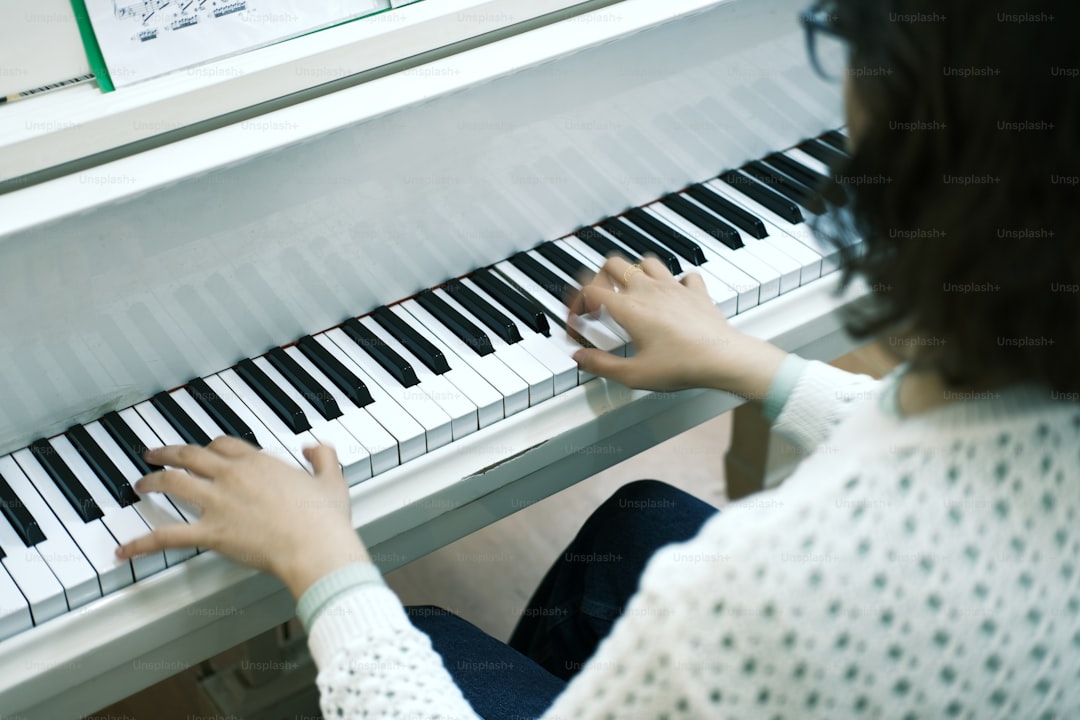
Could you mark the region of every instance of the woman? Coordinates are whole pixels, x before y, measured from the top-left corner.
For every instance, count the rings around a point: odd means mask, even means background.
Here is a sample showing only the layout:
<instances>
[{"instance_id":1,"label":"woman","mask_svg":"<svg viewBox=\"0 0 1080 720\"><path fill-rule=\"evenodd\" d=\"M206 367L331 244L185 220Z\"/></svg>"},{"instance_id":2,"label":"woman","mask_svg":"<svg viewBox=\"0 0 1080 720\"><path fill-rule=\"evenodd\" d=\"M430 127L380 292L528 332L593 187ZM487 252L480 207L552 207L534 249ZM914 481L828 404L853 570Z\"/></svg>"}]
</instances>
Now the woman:
<instances>
[{"instance_id":1,"label":"woman","mask_svg":"<svg viewBox=\"0 0 1080 720\"><path fill-rule=\"evenodd\" d=\"M706 505L654 483L634 484L590 521L539 589L511 643L538 664L469 631L437 611L406 613L382 582L349 523L347 494L331 448L306 451L317 473L311 479L230 438L216 439L208 448L174 447L150 452L151 461L190 469L210 482L173 470L146 477L138 490L169 492L205 507L201 522L162 529L121 549L122 557L179 545L208 546L278 575L295 595L308 629L326 717L502 717L691 717L1080 718L1080 406L1077 401L1080 258L1073 177L1080 175L1077 141L1077 8L1065 2L1034 15L1005 0L837 0L805 16L812 33L842 37L851 49L847 92L852 158L836 175L849 194L850 230L866 240L858 253L845 240L845 279L863 275L872 287L874 304L851 323L862 335L881 334L906 362L881 383L801 360L731 328L692 274L680 284L653 258L636 267L613 257L573 304L579 313L607 310L631 334L637 353L627 360L584 349L575 358L588 371L644 388L714 387L763 401L776 427L812 453L761 513L737 502L718 517ZM567 558L622 546L638 567L631 574ZM667 511L639 511L641 500L663 495ZM429 629L443 661L415 625Z\"/></svg>"}]
</instances>

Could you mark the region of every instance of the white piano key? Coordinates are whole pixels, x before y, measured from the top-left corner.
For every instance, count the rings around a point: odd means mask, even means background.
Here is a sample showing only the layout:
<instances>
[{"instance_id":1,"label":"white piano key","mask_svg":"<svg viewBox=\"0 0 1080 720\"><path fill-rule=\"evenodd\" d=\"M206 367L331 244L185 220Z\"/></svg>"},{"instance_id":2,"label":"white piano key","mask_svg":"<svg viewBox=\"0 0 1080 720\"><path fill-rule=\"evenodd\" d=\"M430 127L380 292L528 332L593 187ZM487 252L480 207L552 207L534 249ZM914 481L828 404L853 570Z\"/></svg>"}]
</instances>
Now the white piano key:
<instances>
[{"instance_id":1,"label":"white piano key","mask_svg":"<svg viewBox=\"0 0 1080 720\"><path fill-rule=\"evenodd\" d=\"M140 500L132 506L151 530L186 521L182 515L165 495L157 493L139 494ZM129 483L133 485L140 477L140 473L100 423L95 421L84 426L88 433L97 443ZM166 550L164 554L167 565L173 566L193 556L197 553L194 548L177 548Z\"/></svg>"},{"instance_id":2,"label":"white piano key","mask_svg":"<svg viewBox=\"0 0 1080 720\"><path fill-rule=\"evenodd\" d=\"M128 426L148 449L158 448L167 445L181 445L185 443L176 430L172 428L149 402L143 402L136 406L122 410L118 413ZM187 522L193 522L197 521L201 513L198 508L188 502L172 496L163 496L170 502ZM149 415L156 426L155 430L139 413L136 408L140 408Z\"/></svg>"},{"instance_id":3,"label":"white piano key","mask_svg":"<svg viewBox=\"0 0 1080 720\"><path fill-rule=\"evenodd\" d=\"M528 385L529 405L534 405L555 395L554 385L554 376L551 370L527 352L519 343L509 344L489 328L478 318L456 300L453 295L442 289L436 289L435 294L466 318L485 331L490 339L496 356Z\"/></svg>"},{"instance_id":4,"label":"white piano key","mask_svg":"<svg viewBox=\"0 0 1080 720\"><path fill-rule=\"evenodd\" d=\"M0 568L0 640L11 636L33 627L33 621L28 603L13 580L4 569Z\"/></svg>"},{"instance_id":5,"label":"white piano key","mask_svg":"<svg viewBox=\"0 0 1080 720\"><path fill-rule=\"evenodd\" d=\"M697 206L702 210L730 225L739 235L747 249L758 251L758 256L779 269L780 265L773 262L773 259L785 258L786 262L798 268L799 284L805 284L821 276L821 254L798 242L783 233L770 233L770 237L763 239L756 238L686 194L681 194L687 201Z\"/></svg>"},{"instance_id":6,"label":"white piano key","mask_svg":"<svg viewBox=\"0 0 1080 720\"><path fill-rule=\"evenodd\" d=\"M35 547L27 547L20 537L0 513L0 548L4 549L6 555L1 562L27 601L35 626L68 610L63 587L49 568Z\"/></svg>"},{"instance_id":7,"label":"white piano key","mask_svg":"<svg viewBox=\"0 0 1080 720\"><path fill-rule=\"evenodd\" d=\"M301 455L298 459L291 449L281 442L256 413L224 382L218 376L211 376L203 379L207 384L253 433L261 451L279 459L292 466L309 469ZM199 417L213 423L203 428L207 430L213 427L219 427L205 414Z\"/></svg>"},{"instance_id":8,"label":"white piano key","mask_svg":"<svg viewBox=\"0 0 1080 720\"><path fill-rule=\"evenodd\" d=\"M370 453L365 446L336 420L327 421L272 365L266 357L254 358L255 365L287 396L295 402L305 414L312 426L308 433L321 443L328 444L334 447L343 472L354 482L371 477L372 469Z\"/></svg>"},{"instance_id":9,"label":"white piano key","mask_svg":"<svg viewBox=\"0 0 1080 720\"><path fill-rule=\"evenodd\" d=\"M416 306L415 301L408 301L400 305L394 305L388 309L441 351L450 369L439 376L458 389L469 402L477 408L478 428L483 428L504 418L507 414L504 405L504 397L493 385L490 378L480 375L447 344L442 336L418 320L405 309L404 305ZM511 401L527 407L527 390L521 382L519 398ZM448 331L444 334L453 337Z\"/></svg>"},{"instance_id":10,"label":"white piano key","mask_svg":"<svg viewBox=\"0 0 1080 720\"><path fill-rule=\"evenodd\" d=\"M580 318L578 322L585 323L598 322L600 326L606 328L617 338L624 343L626 357L632 355L633 349L628 332L623 328L606 312L600 312L595 321L591 321L587 318ZM577 279L571 277L535 250L531 250L526 253L531 258L564 281L569 288L579 291L581 286ZM562 317L566 318L569 314L569 307L563 303L558 303L564 312Z\"/></svg>"},{"instance_id":11,"label":"white piano key","mask_svg":"<svg viewBox=\"0 0 1080 720\"><path fill-rule=\"evenodd\" d=\"M839 252L827 242L818 238L807 222L791 223L719 179L713 179L704 184L722 196L750 212L763 221L771 235L773 226L813 250L822 256L822 276L839 269Z\"/></svg>"},{"instance_id":12,"label":"white piano key","mask_svg":"<svg viewBox=\"0 0 1080 720\"><path fill-rule=\"evenodd\" d=\"M562 327L566 324L569 310L563 302L556 299L507 260L495 264L495 269L544 308L549 317L551 324ZM594 347L626 357L628 344L626 339L618 335L602 322L581 317L577 324L570 329L578 333Z\"/></svg>"},{"instance_id":13,"label":"white piano key","mask_svg":"<svg viewBox=\"0 0 1080 720\"><path fill-rule=\"evenodd\" d=\"M75 609L102 595L96 571L49 507L47 501L35 488L11 455L0 457L0 472L37 522L46 539L33 547L45 565L62 585L68 608Z\"/></svg>"},{"instance_id":14,"label":"white piano key","mask_svg":"<svg viewBox=\"0 0 1080 720\"><path fill-rule=\"evenodd\" d=\"M276 441L270 445L271 449L282 447L306 470L312 472L311 464L303 456L303 448L318 444L311 432L293 433L278 416L233 369L227 369L211 377L218 379L231 390L231 396L225 402L246 422L245 418L234 405L236 398L249 412L248 417L254 416L266 428ZM205 380L216 392L219 387L217 383L210 383L210 377ZM260 445L265 448L260 437L256 435Z\"/></svg>"},{"instance_id":15,"label":"white piano key","mask_svg":"<svg viewBox=\"0 0 1080 720\"><path fill-rule=\"evenodd\" d=\"M187 391L181 388L167 393L177 403L211 440L226 433L210 416Z\"/></svg>"},{"instance_id":16,"label":"white piano key","mask_svg":"<svg viewBox=\"0 0 1080 720\"><path fill-rule=\"evenodd\" d=\"M373 474L379 474L399 464L400 452L400 441L373 417L367 409L359 407L347 396L308 359L297 346L286 347L285 352L316 380L336 402L343 414L337 420L353 437L362 442L369 453ZM422 455L423 437L423 429L415 425L412 437L420 443ZM373 382L363 380L370 393ZM384 398L387 403L393 402L388 398Z\"/></svg>"},{"instance_id":17,"label":"white piano key","mask_svg":"<svg viewBox=\"0 0 1080 720\"><path fill-rule=\"evenodd\" d=\"M66 436L62 435L49 440L51 445L103 512L103 516L100 520L105 526L118 544L128 543L149 533L150 529L132 505L122 508L70 442ZM130 561L137 581L165 569L166 565L164 554L159 552L137 556Z\"/></svg>"},{"instance_id":18,"label":"white piano key","mask_svg":"<svg viewBox=\"0 0 1080 720\"><path fill-rule=\"evenodd\" d=\"M812 156L797 147L794 147L780 153L799 163L811 170L827 177L831 175L832 171L827 164Z\"/></svg>"},{"instance_id":19,"label":"white piano key","mask_svg":"<svg viewBox=\"0 0 1080 720\"><path fill-rule=\"evenodd\" d=\"M28 448L24 448L11 455L51 509L64 528L93 567L98 579L102 595L132 584L134 579L131 562L116 558L115 551L119 545L99 518L86 524L78 515L65 497Z\"/></svg>"},{"instance_id":20,"label":"white piano key","mask_svg":"<svg viewBox=\"0 0 1080 720\"><path fill-rule=\"evenodd\" d=\"M497 397L498 415L494 414L490 421L495 421L529 408L529 387L521 378L507 367L493 352L481 357L413 299L398 305L390 309L405 319L431 342L442 350L452 368L447 375L450 381L467 393L480 410L479 402L484 396ZM481 418L481 427L487 424Z\"/></svg>"},{"instance_id":21,"label":"white piano key","mask_svg":"<svg viewBox=\"0 0 1080 720\"><path fill-rule=\"evenodd\" d=\"M689 273L697 273L703 280L709 295L720 310L728 317L735 315L738 311L738 295L731 287L724 283L709 272L706 266L695 266L683 262L684 272L676 277L681 280ZM593 269L597 270L602 266L606 259L578 238L574 236L568 236L555 243L579 259Z\"/></svg>"},{"instance_id":22,"label":"white piano key","mask_svg":"<svg viewBox=\"0 0 1080 720\"><path fill-rule=\"evenodd\" d=\"M521 346L530 354L552 372L555 396L595 376L578 369L572 358L573 353L582 348L581 344L568 336L558 324L552 324L550 336L545 336L527 327L471 280L467 278L461 281L486 302L499 309L516 325L522 338Z\"/></svg>"},{"instance_id":23,"label":"white piano key","mask_svg":"<svg viewBox=\"0 0 1080 720\"><path fill-rule=\"evenodd\" d=\"M759 302L764 302L779 295L781 288L781 272L758 258L752 253L744 252L745 248L737 251L727 247L699 229L693 224L658 204L653 204L642 208L654 217L677 230L696 242L703 248L707 248L714 255L726 260L760 284Z\"/></svg>"},{"instance_id":24,"label":"white piano key","mask_svg":"<svg viewBox=\"0 0 1080 720\"><path fill-rule=\"evenodd\" d=\"M795 261L771 248L759 244L747 245L734 251L688 219L659 203L654 203L644 208L653 214L680 228L700 245L707 245L717 253L729 252L734 261L753 275L754 263L759 263L761 267L770 268L779 275L779 293L783 294L797 288L800 283L800 267Z\"/></svg>"},{"instance_id":25,"label":"white piano key","mask_svg":"<svg viewBox=\"0 0 1080 720\"><path fill-rule=\"evenodd\" d=\"M761 299L761 281L749 275L727 259L712 250L710 246L698 244L707 261L700 268L705 273L716 278L725 285L731 288L737 293L736 304L736 312L741 313L758 305ZM622 246L621 241L605 231L597 229L613 243ZM627 224L641 232L648 234L628 220L624 219Z\"/></svg>"},{"instance_id":26,"label":"white piano key","mask_svg":"<svg viewBox=\"0 0 1080 720\"><path fill-rule=\"evenodd\" d=\"M451 419L452 436L455 441L479 429L478 408L470 401L467 396L442 376L434 373L418 358L371 317L363 317L358 320L373 334L410 363L419 381L418 385L406 390L427 394Z\"/></svg>"},{"instance_id":27,"label":"white piano key","mask_svg":"<svg viewBox=\"0 0 1080 720\"><path fill-rule=\"evenodd\" d=\"M386 392L381 385L361 368L342 350L326 336L316 336L316 340L339 361L343 364L364 383L373 399L372 403L363 408L393 439L397 445L397 464L403 464L426 453L427 442L424 427ZM345 398L348 404L353 407L352 401Z\"/></svg>"},{"instance_id":28,"label":"white piano key","mask_svg":"<svg viewBox=\"0 0 1080 720\"><path fill-rule=\"evenodd\" d=\"M427 452L452 442L453 436L450 417L426 394L415 387L405 388L338 327L313 337L338 358L346 357L355 372L365 380L369 377L373 381L369 388L374 394L376 387L407 412L412 419L424 429ZM376 415L383 423L385 418ZM380 404L377 397L375 405Z\"/></svg>"}]
</instances>

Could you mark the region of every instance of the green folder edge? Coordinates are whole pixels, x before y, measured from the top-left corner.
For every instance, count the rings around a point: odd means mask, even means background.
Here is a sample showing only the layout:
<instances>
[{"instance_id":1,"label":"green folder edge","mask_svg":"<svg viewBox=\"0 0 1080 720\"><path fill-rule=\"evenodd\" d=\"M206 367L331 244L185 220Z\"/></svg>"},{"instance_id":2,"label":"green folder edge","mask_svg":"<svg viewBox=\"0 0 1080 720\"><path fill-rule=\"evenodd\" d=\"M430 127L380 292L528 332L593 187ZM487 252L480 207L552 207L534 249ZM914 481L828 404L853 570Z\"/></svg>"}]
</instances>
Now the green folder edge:
<instances>
[{"instance_id":1,"label":"green folder edge","mask_svg":"<svg viewBox=\"0 0 1080 720\"><path fill-rule=\"evenodd\" d=\"M101 90L106 93L116 91L110 76L90 19L84 0L70 0L73 9L88 62ZM299 37L340 25L381 14L394 9L389 7L376 12L364 15L297 36Z\"/></svg>"},{"instance_id":2,"label":"green folder edge","mask_svg":"<svg viewBox=\"0 0 1080 720\"><path fill-rule=\"evenodd\" d=\"M84 0L70 0L75 15L77 24L90 67L96 78L100 89L104 92L111 92L115 90L102 53L91 23Z\"/></svg>"}]
</instances>

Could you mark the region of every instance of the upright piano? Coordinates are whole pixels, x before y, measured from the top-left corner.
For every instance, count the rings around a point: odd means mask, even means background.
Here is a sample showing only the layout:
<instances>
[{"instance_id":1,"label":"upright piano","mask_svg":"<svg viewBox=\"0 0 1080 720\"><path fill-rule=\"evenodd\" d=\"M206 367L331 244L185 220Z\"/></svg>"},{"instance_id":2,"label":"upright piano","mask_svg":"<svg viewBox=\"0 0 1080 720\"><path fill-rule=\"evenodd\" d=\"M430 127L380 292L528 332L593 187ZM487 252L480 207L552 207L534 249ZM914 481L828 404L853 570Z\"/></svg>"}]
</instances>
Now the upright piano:
<instances>
[{"instance_id":1,"label":"upright piano","mask_svg":"<svg viewBox=\"0 0 1080 720\"><path fill-rule=\"evenodd\" d=\"M129 486L143 471L138 448L236 433L297 465L299 448L321 439L337 446L350 484L355 525L383 571L393 569L737 405L741 400L719 392L649 393L581 374L568 358L580 340L617 353L629 352L624 331L600 317L568 332L562 294L609 252L658 255L675 272L700 272L733 325L808 357L831 359L850 349L838 311L866 294L865 287L835 294L837 253L808 230L822 208L807 188L844 152L840 90L817 79L807 65L795 0L423 0L359 21L106 94L87 84L0 106L0 463L0 715L32 718L81 717L290 618L294 604L279 582L209 552L175 552L121 564L110 555L117 542L162 523L192 520L194 509L161 496L139 498Z\"/></svg>"}]
</instances>

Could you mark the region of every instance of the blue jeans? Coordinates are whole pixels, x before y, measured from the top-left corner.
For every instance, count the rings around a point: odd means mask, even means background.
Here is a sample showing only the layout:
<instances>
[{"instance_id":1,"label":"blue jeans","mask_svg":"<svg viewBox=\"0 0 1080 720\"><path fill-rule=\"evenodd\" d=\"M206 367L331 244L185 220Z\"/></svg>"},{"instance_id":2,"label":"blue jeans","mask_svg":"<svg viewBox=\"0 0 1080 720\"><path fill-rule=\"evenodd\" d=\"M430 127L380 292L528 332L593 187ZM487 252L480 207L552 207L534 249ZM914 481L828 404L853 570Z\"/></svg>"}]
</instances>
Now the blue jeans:
<instances>
[{"instance_id":1,"label":"blue jeans","mask_svg":"<svg viewBox=\"0 0 1080 720\"><path fill-rule=\"evenodd\" d=\"M692 538L717 509L675 487L653 480L641 480L622 487L590 516L568 547L548 571L524 611L507 645L452 614L431 606L406 608L413 624L430 636L434 647L475 711L486 720L524 720L542 715L610 631L636 589L646 562L659 547Z\"/></svg>"}]
</instances>

